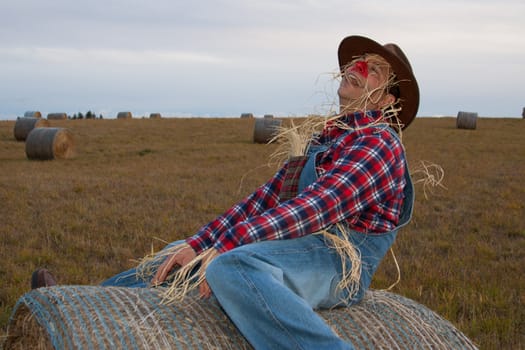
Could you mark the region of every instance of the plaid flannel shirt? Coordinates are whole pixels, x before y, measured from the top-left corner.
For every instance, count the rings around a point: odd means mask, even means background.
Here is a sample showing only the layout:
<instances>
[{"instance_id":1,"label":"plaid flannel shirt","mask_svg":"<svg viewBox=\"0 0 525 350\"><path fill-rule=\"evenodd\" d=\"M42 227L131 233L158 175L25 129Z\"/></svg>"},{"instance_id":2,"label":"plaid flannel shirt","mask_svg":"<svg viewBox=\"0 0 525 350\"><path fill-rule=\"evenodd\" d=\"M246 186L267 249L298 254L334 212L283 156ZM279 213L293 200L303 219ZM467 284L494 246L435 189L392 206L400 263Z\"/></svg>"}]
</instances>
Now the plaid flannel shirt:
<instances>
[{"instance_id":1,"label":"plaid flannel shirt","mask_svg":"<svg viewBox=\"0 0 525 350\"><path fill-rule=\"evenodd\" d=\"M369 111L365 114L357 113L346 116L341 120L355 130L340 129L335 123L327 125L316 142L330 145L329 149L319 156L316 163L318 179L293 198L281 201L279 196L288 164L284 165L268 182L223 214L200 229L194 236L187 238L186 242L198 253L213 247L221 253L246 244L267 240L293 239L320 231L340 222L345 222L350 229L370 234L379 234L393 230L398 223L403 197L405 166L405 157L403 145L386 127L369 126L382 117L378 111Z\"/></svg>"}]
</instances>

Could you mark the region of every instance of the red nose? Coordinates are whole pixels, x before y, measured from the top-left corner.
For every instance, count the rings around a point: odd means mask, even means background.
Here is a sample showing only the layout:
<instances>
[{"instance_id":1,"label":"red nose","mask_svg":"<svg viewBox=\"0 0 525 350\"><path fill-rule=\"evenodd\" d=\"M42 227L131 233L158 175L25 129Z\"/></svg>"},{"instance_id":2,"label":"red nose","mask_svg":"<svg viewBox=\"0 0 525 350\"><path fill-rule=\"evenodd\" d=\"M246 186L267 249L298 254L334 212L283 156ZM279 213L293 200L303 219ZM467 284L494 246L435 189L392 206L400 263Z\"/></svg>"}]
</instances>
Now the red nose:
<instances>
[{"instance_id":1,"label":"red nose","mask_svg":"<svg viewBox=\"0 0 525 350\"><path fill-rule=\"evenodd\" d=\"M350 70L353 72L356 72L363 76L365 78L369 77L368 76L368 66L366 62L367 61L358 61L354 63Z\"/></svg>"}]
</instances>

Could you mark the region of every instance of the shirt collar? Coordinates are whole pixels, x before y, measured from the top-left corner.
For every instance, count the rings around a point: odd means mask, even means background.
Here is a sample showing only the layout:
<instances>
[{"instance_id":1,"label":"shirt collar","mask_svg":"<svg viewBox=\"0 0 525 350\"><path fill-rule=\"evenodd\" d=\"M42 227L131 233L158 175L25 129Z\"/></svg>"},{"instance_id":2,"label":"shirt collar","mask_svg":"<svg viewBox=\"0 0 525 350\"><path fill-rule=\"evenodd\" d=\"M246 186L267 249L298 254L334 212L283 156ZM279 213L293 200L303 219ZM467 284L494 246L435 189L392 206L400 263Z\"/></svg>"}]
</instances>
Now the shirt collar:
<instances>
[{"instance_id":1,"label":"shirt collar","mask_svg":"<svg viewBox=\"0 0 525 350\"><path fill-rule=\"evenodd\" d=\"M319 142L322 143L333 140L349 130L353 130L365 127L372 124L377 123L382 116L381 111L377 110L371 110L364 112L357 112L344 115L335 120L329 121L323 130L320 136Z\"/></svg>"}]
</instances>

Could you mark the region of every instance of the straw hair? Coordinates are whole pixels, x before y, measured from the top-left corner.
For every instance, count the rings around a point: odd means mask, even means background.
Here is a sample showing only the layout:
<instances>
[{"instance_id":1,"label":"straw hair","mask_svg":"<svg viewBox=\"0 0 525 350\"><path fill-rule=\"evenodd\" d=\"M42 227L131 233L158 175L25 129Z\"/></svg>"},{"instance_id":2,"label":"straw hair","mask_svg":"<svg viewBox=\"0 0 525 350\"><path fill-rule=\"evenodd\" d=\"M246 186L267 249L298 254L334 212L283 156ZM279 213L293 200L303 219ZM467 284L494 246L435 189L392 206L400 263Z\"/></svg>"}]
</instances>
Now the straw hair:
<instances>
[{"instance_id":1,"label":"straw hair","mask_svg":"<svg viewBox=\"0 0 525 350\"><path fill-rule=\"evenodd\" d=\"M17 141L25 141L30 132L35 128L40 128L50 126L48 120L40 118L30 117L25 117L21 118L18 118L15 124L14 129L14 136Z\"/></svg>"},{"instance_id":2,"label":"straw hair","mask_svg":"<svg viewBox=\"0 0 525 350\"><path fill-rule=\"evenodd\" d=\"M73 136L69 130L62 128L39 128L37 129L33 129L29 134L26 141L26 154L29 159L45 160L58 159L68 159L73 157L75 153L75 148Z\"/></svg>"}]
</instances>

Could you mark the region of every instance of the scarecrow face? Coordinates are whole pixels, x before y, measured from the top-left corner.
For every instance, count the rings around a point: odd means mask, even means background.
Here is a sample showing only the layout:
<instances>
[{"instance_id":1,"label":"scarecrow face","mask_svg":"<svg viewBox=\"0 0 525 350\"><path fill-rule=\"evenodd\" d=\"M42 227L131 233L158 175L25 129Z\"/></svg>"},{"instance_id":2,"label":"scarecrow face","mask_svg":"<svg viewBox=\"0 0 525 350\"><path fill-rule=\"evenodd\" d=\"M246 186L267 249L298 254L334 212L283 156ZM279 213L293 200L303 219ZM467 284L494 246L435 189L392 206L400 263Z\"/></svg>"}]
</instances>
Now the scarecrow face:
<instances>
[{"instance_id":1,"label":"scarecrow face","mask_svg":"<svg viewBox=\"0 0 525 350\"><path fill-rule=\"evenodd\" d=\"M338 93L342 107L351 107L364 110L379 109L395 102L395 97L387 93L387 86L391 79L392 71L389 64L381 56L374 54L367 54L358 58L346 65L343 71L342 77Z\"/></svg>"}]
</instances>

